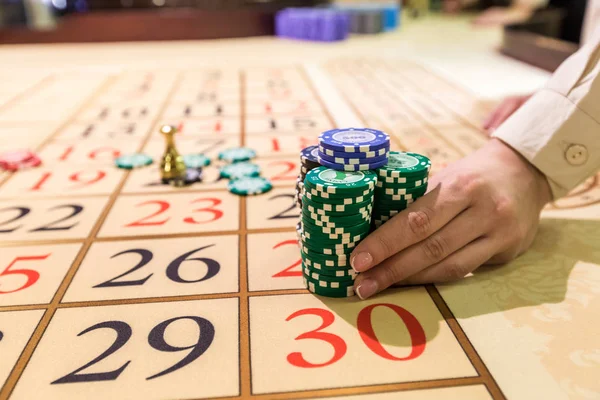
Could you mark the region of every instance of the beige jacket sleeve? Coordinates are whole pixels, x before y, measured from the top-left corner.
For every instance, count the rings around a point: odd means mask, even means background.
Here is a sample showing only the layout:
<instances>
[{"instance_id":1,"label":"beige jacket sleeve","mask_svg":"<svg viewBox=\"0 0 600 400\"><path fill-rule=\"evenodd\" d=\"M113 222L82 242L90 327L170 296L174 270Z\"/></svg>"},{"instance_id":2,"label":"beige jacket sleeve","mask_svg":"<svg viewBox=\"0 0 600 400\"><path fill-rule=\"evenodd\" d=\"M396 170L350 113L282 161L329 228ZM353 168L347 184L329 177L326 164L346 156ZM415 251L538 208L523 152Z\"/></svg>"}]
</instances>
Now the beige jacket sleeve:
<instances>
[{"instance_id":1,"label":"beige jacket sleeve","mask_svg":"<svg viewBox=\"0 0 600 400\"><path fill-rule=\"evenodd\" d=\"M600 168L600 29L596 29L588 42L558 68L544 87L497 129L493 136L505 142L533 164L547 177L555 199L565 195L587 178L595 174Z\"/></svg>"}]
</instances>

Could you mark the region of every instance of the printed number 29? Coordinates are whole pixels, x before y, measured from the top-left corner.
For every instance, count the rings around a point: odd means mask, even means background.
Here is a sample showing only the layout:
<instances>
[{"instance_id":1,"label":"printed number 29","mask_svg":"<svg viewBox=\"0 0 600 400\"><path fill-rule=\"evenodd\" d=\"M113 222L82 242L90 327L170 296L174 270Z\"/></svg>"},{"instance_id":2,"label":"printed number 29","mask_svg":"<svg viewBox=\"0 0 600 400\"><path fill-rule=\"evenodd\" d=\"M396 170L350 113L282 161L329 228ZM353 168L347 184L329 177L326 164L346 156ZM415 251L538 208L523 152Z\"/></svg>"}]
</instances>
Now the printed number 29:
<instances>
[{"instance_id":1,"label":"printed number 29","mask_svg":"<svg viewBox=\"0 0 600 400\"><path fill-rule=\"evenodd\" d=\"M426 338L424 330L418 320L407 310L394 304L382 303L368 306L360 311L357 318L357 326L362 340L371 351L381 357L393 361L406 361L415 359L421 355L425 349ZM333 347L334 353L331 359L325 362L318 364L308 362L300 352L290 353L287 357L288 362L296 367L307 368L312 368L328 366L342 359L347 351L347 345L341 337L322 330L333 324L335 317L331 311L318 308L310 308L300 310L290 315L285 321L289 321L303 315L315 315L321 318L322 322L319 328L300 334L295 340L312 339L325 341ZM411 337L412 347L411 353L404 357L397 357L386 351L375 335L371 320L372 310L377 307L387 307L396 313L402 320L406 326Z\"/></svg>"}]
</instances>

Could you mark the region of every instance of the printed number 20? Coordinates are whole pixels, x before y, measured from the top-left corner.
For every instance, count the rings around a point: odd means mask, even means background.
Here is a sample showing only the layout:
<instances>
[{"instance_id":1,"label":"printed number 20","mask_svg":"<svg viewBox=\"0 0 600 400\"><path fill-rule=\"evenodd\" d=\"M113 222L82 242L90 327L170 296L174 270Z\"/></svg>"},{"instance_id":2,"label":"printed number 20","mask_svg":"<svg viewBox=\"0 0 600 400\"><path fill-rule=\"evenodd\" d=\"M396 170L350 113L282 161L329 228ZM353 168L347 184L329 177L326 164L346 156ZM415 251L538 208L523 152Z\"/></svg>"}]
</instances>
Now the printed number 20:
<instances>
[{"instance_id":1,"label":"printed number 20","mask_svg":"<svg viewBox=\"0 0 600 400\"><path fill-rule=\"evenodd\" d=\"M372 352L383 358L394 361L406 361L415 359L421 355L425 349L426 338L424 330L418 320L407 310L394 304L382 303L368 306L360 311L357 318L357 327L364 343ZM293 313L285 320L289 321L303 315L315 315L321 318L322 322L318 328L301 334L295 340L312 339L325 341L334 348L334 354L331 359L323 363L317 364L307 361L300 352L290 353L287 357L288 362L296 367L307 368L312 368L328 366L338 361L345 355L347 348L345 341L340 337L332 333L321 331L333 324L335 317L331 311L318 308L308 308ZM387 307L396 313L403 321L407 328L411 338L412 346L411 353L404 357L397 357L387 352L376 337L371 320L372 310L377 307Z\"/></svg>"}]
</instances>

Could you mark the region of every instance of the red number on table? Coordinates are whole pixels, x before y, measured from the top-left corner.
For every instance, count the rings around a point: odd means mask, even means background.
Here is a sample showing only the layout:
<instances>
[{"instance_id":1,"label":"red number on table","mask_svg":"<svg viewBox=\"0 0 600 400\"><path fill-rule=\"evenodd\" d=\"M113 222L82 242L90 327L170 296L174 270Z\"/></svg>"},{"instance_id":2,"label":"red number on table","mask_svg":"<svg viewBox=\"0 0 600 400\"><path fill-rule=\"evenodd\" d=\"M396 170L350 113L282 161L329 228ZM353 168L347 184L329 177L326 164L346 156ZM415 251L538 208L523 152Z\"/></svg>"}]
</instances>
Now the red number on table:
<instances>
[{"instance_id":1,"label":"red number on table","mask_svg":"<svg viewBox=\"0 0 600 400\"><path fill-rule=\"evenodd\" d=\"M157 226L165 224L169 219L169 217L161 221L146 221L152 218L161 214L170 208L170 204L165 201L156 201L152 200L137 204L136 207L151 204L155 204L159 206L159 210L154 213L139 220L124 226L129 227L152 226Z\"/></svg>"},{"instance_id":2,"label":"red number on table","mask_svg":"<svg viewBox=\"0 0 600 400\"><path fill-rule=\"evenodd\" d=\"M297 169L297 164L293 162L289 161L273 161L268 164L269 167L274 166L281 165L285 166L285 170L283 172L274 175L269 178L273 181L276 180L293 180L293 181L297 180L298 176L294 173Z\"/></svg>"},{"instance_id":3,"label":"red number on table","mask_svg":"<svg viewBox=\"0 0 600 400\"><path fill-rule=\"evenodd\" d=\"M389 360L396 361L402 361L415 359L421 355L425 349L426 338L424 330L418 320L409 312L405 309L393 304L383 303L381 304L374 304L366 307L359 312L357 320L357 327L363 341L371 351L380 356ZM371 320L372 311L377 307L387 307L394 311L403 321L411 337L412 347L411 353L405 357L396 357L387 352L376 337Z\"/></svg>"},{"instance_id":4,"label":"red number on table","mask_svg":"<svg viewBox=\"0 0 600 400\"><path fill-rule=\"evenodd\" d=\"M403 308L393 304L383 303L368 306L360 311L357 318L357 325L361 338L365 344L372 352L385 359L395 361L406 361L415 359L424 353L426 342L426 335L421 325L414 315ZM372 312L375 307L387 307L391 309L401 318L408 330L412 341L412 351L407 357L395 357L385 350L377 338L372 325L371 316ZM310 308L297 311L289 316L286 320L287 321L302 315L315 315L320 317L322 321L321 325L316 329L299 335L295 340L306 339L313 339L322 340L332 345L335 351L331 359L325 363L315 364L306 361L300 352L290 353L287 357L288 362L296 367L308 368L322 367L333 364L345 355L347 348L345 341L340 337L331 333L321 331L333 324L335 316L331 311L317 308Z\"/></svg>"},{"instance_id":5,"label":"red number on table","mask_svg":"<svg viewBox=\"0 0 600 400\"><path fill-rule=\"evenodd\" d=\"M322 322L320 326L316 329L302 334L296 337L295 340L312 339L322 340L330 344L334 349L334 353L330 360L320 364L314 364L306 361L300 352L295 352L288 354L287 359L289 363L295 366L303 368L309 368L322 367L333 364L344 356L347 350L347 346L342 338L334 334L326 332L321 332L321 330L327 328L334 322L335 316L331 311L317 308L310 308L297 311L289 316L285 321L288 321L302 315L315 315L321 318Z\"/></svg>"},{"instance_id":6,"label":"red number on table","mask_svg":"<svg viewBox=\"0 0 600 400\"><path fill-rule=\"evenodd\" d=\"M68 177L69 181L76 183L80 183L84 186L90 185L100 181L106 176L105 171L97 170L94 177L84 180L82 178L82 174L86 174L84 171L78 172L73 174ZM45 172L39 180L28 190L33 191L37 191L41 190L45 183L49 180L52 175L52 172Z\"/></svg>"},{"instance_id":7,"label":"red number on table","mask_svg":"<svg viewBox=\"0 0 600 400\"><path fill-rule=\"evenodd\" d=\"M163 225L169 221L169 217L159 221L147 221L167 211L171 207L168 201L151 200L146 202L138 203L135 207L152 204L159 206L159 209L154 213L126 225L126 227L157 226ZM199 198L192 201L191 204L203 202L207 202L212 203L205 207L192 210L193 213L200 212L209 213L213 215L209 220L199 221L192 217L186 217L182 220L186 223L195 224L200 224L212 222L218 220L223 216L223 212L215 207L221 204L222 200L215 198Z\"/></svg>"},{"instance_id":8,"label":"red number on table","mask_svg":"<svg viewBox=\"0 0 600 400\"><path fill-rule=\"evenodd\" d=\"M273 275L272 277L291 277L302 276L302 271L289 271L301 264L301 258L300 258L292 264L281 271ZM298 242L295 240L287 240L276 244L273 248L273 250L285 245L293 245L296 247L298 246Z\"/></svg>"},{"instance_id":9,"label":"red number on table","mask_svg":"<svg viewBox=\"0 0 600 400\"><path fill-rule=\"evenodd\" d=\"M192 224L198 224L211 222L215 221L219 219L223 216L223 211L214 208L222 203L222 200L215 198L200 198L192 201L191 204L209 201L211 205L204 208L195 209L191 212L207 212L213 215L211 219L204 221L197 221L192 217L188 217L184 218L184 222Z\"/></svg>"},{"instance_id":10,"label":"red number on table","mask_svg":"<svg viewBox=\"0 0 600 400\"><path fill-rule=\"evenodd\" d=\"M44 260L50 256L50 253L45 255L37 256L30 256L16 257L7 267L1 274L0 272L0 277L10 275L23 275L28 279L23 285L18 288L13 290L7 291L0 290L0 294L5 294L12 293L26 289L31 286L35 284L39 279L40 275L37 271L29 269L15 269L11 270L11 267L20 261L27 261Z\"/></svg>"}]
</instances>

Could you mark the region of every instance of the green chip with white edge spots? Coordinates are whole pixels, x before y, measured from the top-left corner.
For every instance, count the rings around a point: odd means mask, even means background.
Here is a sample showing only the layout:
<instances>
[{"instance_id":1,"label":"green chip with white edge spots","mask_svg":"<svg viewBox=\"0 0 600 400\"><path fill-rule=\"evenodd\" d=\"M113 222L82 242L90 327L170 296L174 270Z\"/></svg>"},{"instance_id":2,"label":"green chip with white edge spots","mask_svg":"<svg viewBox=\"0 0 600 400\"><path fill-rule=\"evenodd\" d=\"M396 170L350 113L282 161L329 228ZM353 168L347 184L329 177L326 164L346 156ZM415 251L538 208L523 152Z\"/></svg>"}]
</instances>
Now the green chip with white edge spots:
<instances>
[{"instance_id":1,"label":"green chip with white edge spots","mask_svg":"<svg viewBox=\"0 0 600 400\"><path fill-rule=\"evenodd\" d=\"M373 189L377 180L377 175L372 171L339 171L322 166L313 169L307 173L305 180L305 184L325 193L338 194L364 193L366 190Z\"/></svg>"},{"instance_id":2,"label":"green chip with white edge spots","mask_svg":"<svg viewBox=\"0 0 600 400\"><path fill-rule=\"evenodd\" d=\"M208 157L202 154L187 154L182 157L187 168L200 168L205 167L210 165L211 161Z\"/></svg>"},{"instance_id":3,"label":"green chip with white edge spots","mask_svg":"<svg viewBox=\"0 0 600 400\"><path fill-rule=\"evenodd\" d=\"M423 177L427 175L431 168L431 162L429 158L420 154L409 152L390 151L388 158L388 162L385 166L381 167L376 170L378 175L383 178L394 178L409 177L419 175Z\"/></svg>"},{"instance_id":4,"label":"green chip with white edge spots","mask_svg":"<svg viewBox=\"0 0 600 400\"><path fill-rule=\"evenodd\" d=\"M233 163L248 161L256 157L256 152L252 149L245 147L240 147L236 148L232 148L224 150L219 153L219 159L222 160Z\"/></svg>"},{"instance_id":5,"label":"green chip with white edge spots","mask_svg":"<svg viewBox=\"0 0 600 400\"><path fill-rule=\"evenodd\" d=\"M220 169L220 173L222 177L230 179L237 179L245 177L255 177L260 175L260 167L256 164L251 163L247 162L241 162L239 163L229 164L224 166Z\"/></svg>"},{"instance_id":6,"label":"green chip with white edge spots","mask_svg":"<svg viewBox=\"0 0 600 400\"><path fill-rule=\"evenodd\" d=\"M272 185L270 181L263 177L244 177L242 178L236 179L229 182L228 187L229 191L235 194L244 196L249 195L255 195L264 193L269 191L272 189Z\"/></svg>"}]
</instances>

